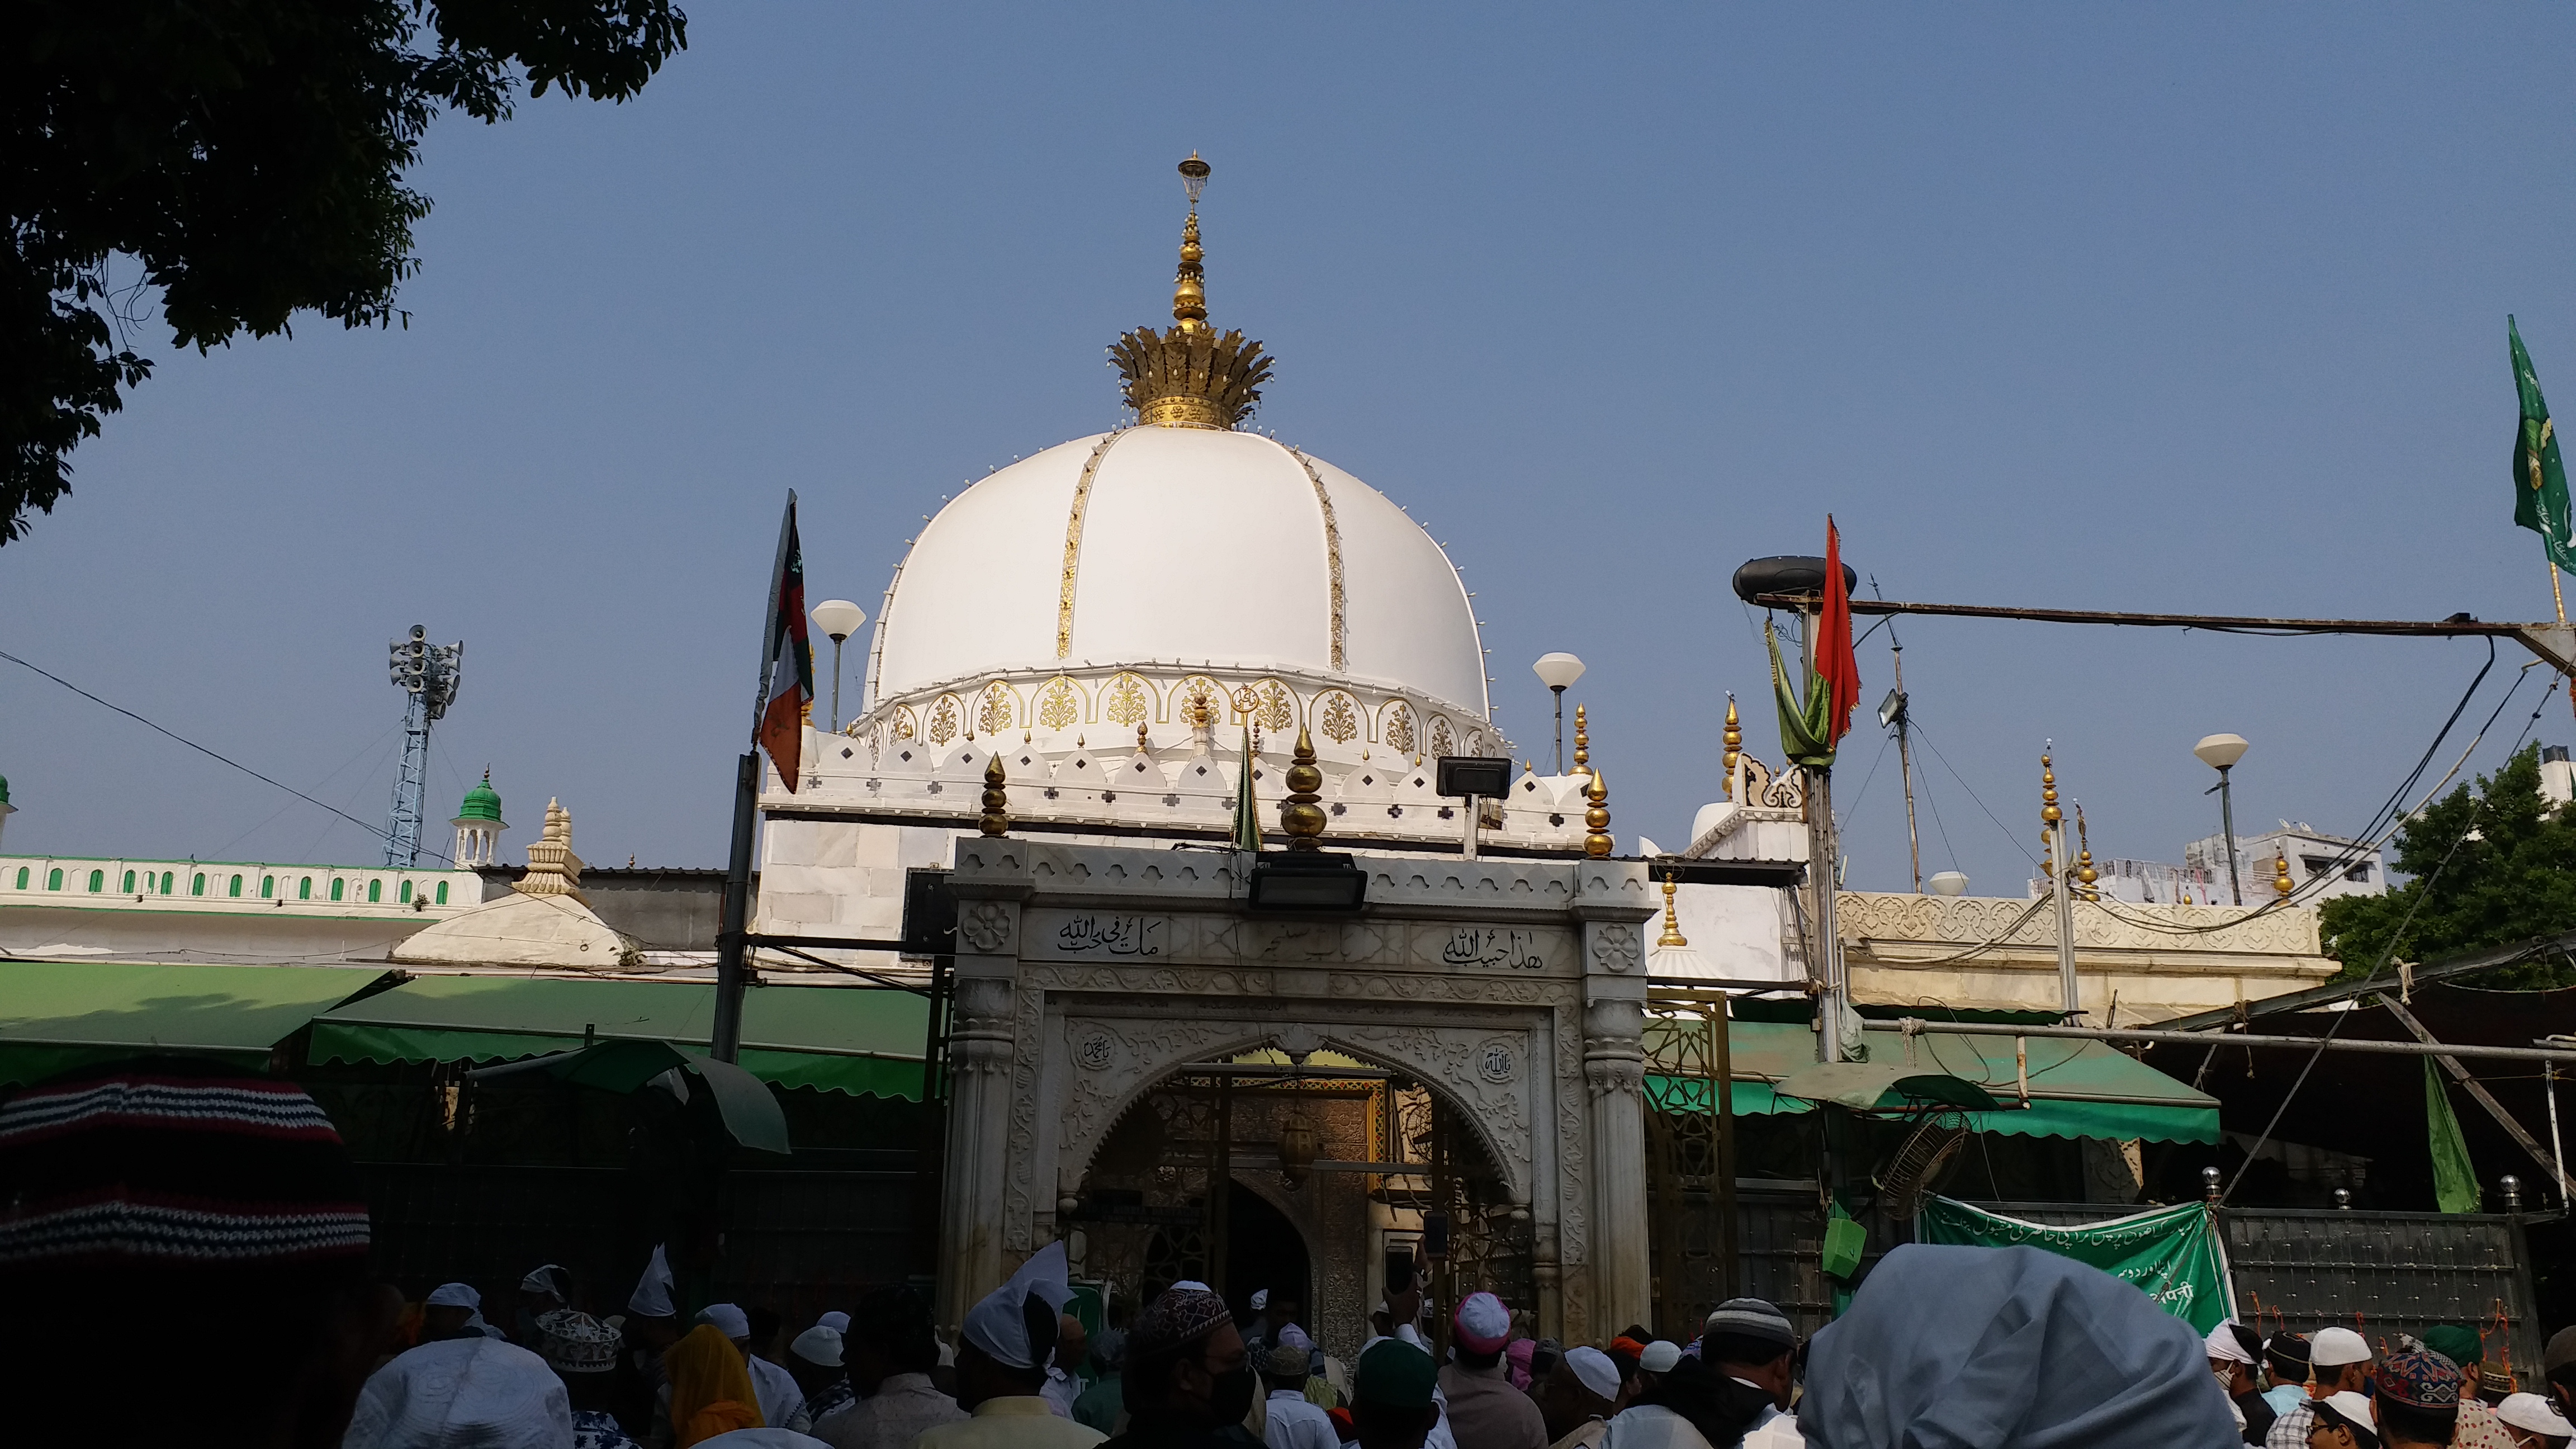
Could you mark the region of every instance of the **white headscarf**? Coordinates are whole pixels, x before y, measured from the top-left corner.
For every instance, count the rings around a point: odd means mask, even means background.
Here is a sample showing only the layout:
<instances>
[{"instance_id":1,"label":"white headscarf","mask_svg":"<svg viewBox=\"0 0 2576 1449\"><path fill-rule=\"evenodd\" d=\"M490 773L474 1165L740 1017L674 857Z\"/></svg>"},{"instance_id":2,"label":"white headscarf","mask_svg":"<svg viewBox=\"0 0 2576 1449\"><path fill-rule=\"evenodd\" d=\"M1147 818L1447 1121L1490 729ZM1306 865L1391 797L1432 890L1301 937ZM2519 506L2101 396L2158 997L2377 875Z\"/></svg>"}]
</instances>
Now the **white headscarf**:
<instances>
[{"instance_id":1,"label":"white headscarf","mask_svg":"<svg viewBox=\"0 0 2576 1449\"><path fill-rule=\"evenodd\" d=\"M677 1316L673 1300L674 1278L666 1258L664 1245L657 1243L627 1306L631 1312L644 1318L669 1318Z\"/></svg>"},{"instance_id":2,"label":"white headscarf","mask_svg":"<svg viewBox=\"0 0 2576 1449\"><path fill-rule=\"evenodd\" d=\"M1023 1305L1026 1298L1037 1297L1051 1313L1060 1313L1072 1295L1064 1246L1059 1240L1029 1257L1007 1282L980 1300L967 1314L961 1335L999 1363L1022 1370L1046 1366L1030 1341Z\"/></svg>"},{"instance_id":3,"label":"white headscarf","mask_svg":"<svg viewBox=\"0 0 2576 1449\"><path fill-rule=\"evenodd\" d=\"M567 1449L573 1442L571 1412L563 1382L539 1355L495 1339L473 1337L431 1342L406 1351L369 1378L360 1394L341 1449Z\"/></svg>"}]
</instances>

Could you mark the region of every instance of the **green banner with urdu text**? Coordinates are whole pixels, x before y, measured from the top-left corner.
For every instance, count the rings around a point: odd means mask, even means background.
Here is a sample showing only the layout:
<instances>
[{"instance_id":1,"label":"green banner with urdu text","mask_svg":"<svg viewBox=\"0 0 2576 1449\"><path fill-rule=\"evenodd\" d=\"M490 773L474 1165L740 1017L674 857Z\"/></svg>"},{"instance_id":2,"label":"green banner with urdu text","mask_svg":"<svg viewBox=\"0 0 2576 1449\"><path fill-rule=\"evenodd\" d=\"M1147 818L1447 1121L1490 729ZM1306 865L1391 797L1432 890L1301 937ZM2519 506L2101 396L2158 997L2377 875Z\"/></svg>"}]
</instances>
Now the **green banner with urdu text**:
<instances>
[{"instance_id":1,"label":"green banner with urdu text","mask_svg":"<svg viewBox=\"0 0 2576 1449\"><path fill-rule=\"evenodd\" d=\"M2001 1216L1942 1196L1927 1197L1916 1221L1917 1242L1990 1247L2029 1246L2083 1262L2139 1287L2163 1309L2204 1334L2233 1315L2224 1251L2210 1214L2199 1203L2186 1203L2081 1226L2049 1226Z\"/></svg>"}]
</instances>

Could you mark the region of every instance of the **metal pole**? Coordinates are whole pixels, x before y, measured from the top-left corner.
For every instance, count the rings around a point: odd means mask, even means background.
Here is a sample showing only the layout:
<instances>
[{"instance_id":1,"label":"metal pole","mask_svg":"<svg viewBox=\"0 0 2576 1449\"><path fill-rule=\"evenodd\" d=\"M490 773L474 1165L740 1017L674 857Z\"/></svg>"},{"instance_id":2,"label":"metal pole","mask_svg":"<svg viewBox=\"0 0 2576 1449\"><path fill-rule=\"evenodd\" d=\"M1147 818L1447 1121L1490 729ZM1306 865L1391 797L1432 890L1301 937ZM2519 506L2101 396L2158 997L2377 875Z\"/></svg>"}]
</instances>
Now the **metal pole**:
<instances>
[{"instance_id":1,"label":"metal pole","mask_svg":"<svg viewBox=\"0 0 2576 1449\"><path fill-rule=\"evenodd\" d=\"M2554 1080L2554 1064L2543 1064L2544 1090L2547 1102L2550 1131L2553 1172L2560 1190L2562 1212L2569 1206L2567 1173L2565 1169Z\"/></svg>"},{"instance_id":2,"label":"metal pole","mask_svg":"<svg viewBox=\"0 0 2576 1449\"><path fill-rule=\"evenodd\" d=\"M835 634L831 636L833 644L834 675L832 683L830 711L831 730L836 733L839 729L839 691L842 674L842 652L844 636Z\"/></svg>"},{"instance_id":3,"label":"metal pole","mask_svg":"<svg viewBox=\"0 0 2576 1449\"><path fill-rule=\"evenodd\" d=\"M741 1038L741 1015L746 975L746 948L750 875L758 783L761 771L757 749L744 752L738 759L736 796L722 916L717 941L717 986L711 1034L711 1055L719 1061L737 1062Z\"/></svg>"},{"instance_id":4,"label":"metal pole","mask_svg":"<svg viewBox=\"0 0 2576 1449\"><path fill-rule=\"evenodd\" d=\"M2063 1018L2070 1023L2082 1015L2074 949L2072 901L2068 883L2073 864L2064 848L2065 822L2061 819L2050 831L2049 857L2056 914L2058 968L2060 976Z\"/></svg>"},{"instance_id":5,"label":"metal pole","mask_svg":"<svg viewBox=\"0 0 2576 1449\"><path fill-rule=\"evenodd\" d=\"M1563 719L1562 702L1565 686L1551 686L1551 691L1554 696L1555 718L1555 735L1554 774L1561 776L1564 771L1563 746Z\"/></svg>"},{"instance_id":6,"label":"metal pole","mask_svg":"<svg viewBox=\"0 0 2576 1449\"><path fill-rule=\"evenodd\" d=\"M2243 903L2240 884L2236 845L2232 822L2231 767L2220 767L2221 780L2218 788L2222 798L2222 819L2230 882L2232 904L2241 907Z\"/></svg>"},{"instance_id":7,"label":"metal pole","mask_svg":"<svg viewBox=\"0 0 2576 1449\"><path fill-rule=\"evenodd\" d=\"M1910 757L1910 699L1905 693L1902 678L1901 645L1892 644L1895 683L1898 699L1896 725L1908 825L1909 855L1914 893L1922 893L1915 796L1911 786Z\"/></svg>"},{"instance_id":8,"label":"metal pole","mask_svg":"<svg viewBox=\"0 0 2576 1449\"><path fill-rule=\"evenodd\" d=\"M1821 1028L1818 1042L1819 1062L1838 1062L1844 1059L1840 1032L1844 998L1840 967L1835 912L1837 885L1834 868L1838 853L1832 818L1829 768L1803 767L1805 775L1805 804L1808 816L1815 941L1810 962L1810 975L1820 988Z\"/></svg>"},{"instance_id":9,"label":"metal pole","mask_svg":"<svg viewBox=\"0 0 2576 1449\"><path fill-rule=\"evenodd\" d=\"M1973 1022L1932 1022L1917 1018L1900 1018L1895 1024L1903 1032L1974 1036L2038 1037L2123 1042L2316 1050L2321 1045L2330 1050L2417 1057L2449 1055L2460 1058L2576 1063L2576 1048L2538 1048L2426 1043L2204 1031L2073 1026L2019 1025Z\"/></svg>"},{"instance_id":10,"label":"metal pole","mask_svg":"<svg viewBox=\"0 0 2576 1449\"><path fill-rule=\"evenodd\" d=\"M1215 1140L1209 1178L1209 1223L1207 1281L1221 1298L1229 1293L1226 1266L1230 1220L1231 1096L1233 1075L1229 1072L1219 1074Z\"/></svg>"},{"instance_id":11,"label":"metal pole","mask_svg":"<svg viewBox=\"0 0 2576 1449\"><path fill-rule=\"evenodd\" d=\"M1478 859L1478 839L1480 808L1480 798L1469 794L1466 798L1465 823L1462 840L1463 859L1471 861Z\"/></svg>"},{"instance_id":12,"label":"metal pole","mask_svg":"<svg viewBox=\"0 0 2576 1449\"><path fill-rule=\"evenodd\" d=\"M1740 1279L1734 1120L1731 1099L1731 997L1721 994L1707 1018L1711 1037L1710 1052L1714 1081L1716 1199L1719 1219L1720 1283L1724 1297L1737 1297Z\"/></svg>"}]
</instances>

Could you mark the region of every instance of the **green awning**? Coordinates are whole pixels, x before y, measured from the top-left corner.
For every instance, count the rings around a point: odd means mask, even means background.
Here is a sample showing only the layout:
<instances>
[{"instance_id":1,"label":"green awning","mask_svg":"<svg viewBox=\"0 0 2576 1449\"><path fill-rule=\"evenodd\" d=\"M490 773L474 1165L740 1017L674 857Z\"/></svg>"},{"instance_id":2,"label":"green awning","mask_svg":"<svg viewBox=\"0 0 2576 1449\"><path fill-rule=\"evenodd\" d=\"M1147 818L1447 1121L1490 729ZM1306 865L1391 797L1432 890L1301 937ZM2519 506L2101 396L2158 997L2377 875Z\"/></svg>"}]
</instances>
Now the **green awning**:
<instances>
[{"instance_id":1,"label":"green awning","mask_svg":"<svg viewBox=\"0 0 2576 1449\"><path fill-rule=\"evenodd\" d=\"M210 1056L246 1070L264 1069L274 1048L318 1015L366 991L387 974L380 968L69 963L0 961L0 1086L33 1082L91 1063L160 1052Z\"/></svg>"},{"instance_id":2,"label":"green awning","mask_svg":"<svg viewBox=\"0 0 2576 1449\"><path fill-rule=\"evenodd\" d=\"M705 1047L710 1042L715 990L711 983L424 975L391 990L327 1014L315 1022L310 1055L313 1062L506 1061L578 1047L588 1031L595 1040L653 1040ZM919 1099L928 1002L914 993L875 988L768 985L746 990L740 1064L755 1076L780 1085L912 1100Z\"/></svg>"},{"instance_id":3,"label":"green awning","mask_svg":"<svg viewBox=\"0 0 2576 1449\"><path fill-rule=\"evenodd\" d=\"M1903 1033L1871 1024L1862 1035L1869 1063L1915 1072L1947 1074L1981 1086L2006 1107L1996 1112L1969 1114L1974 1129L2005 1134L2216 1143L2219 1139L2218 1101L2101 1042L2027 1037L2029 1101L2024 1108L2016 1069L2015 1038L1961 1035L1931 1030L1913 1039L1910 1057ZM1815 1035L1802 1024L1736 1020L1729 1034L1733 1111L1742 1115L1810 1111L1809 1103L1771 1091L1794 1072L1814 1066ZM1709 1111L1708 1082L1703 1077L1651 1075L1648 1099L1660 1110L1677 1113ZM1657 1055L1654 1037L1669 1030L1699 1031L1696 1022L1679 1028L1649 1021L1649 1059Z\"/></svg>"}]
</instances>

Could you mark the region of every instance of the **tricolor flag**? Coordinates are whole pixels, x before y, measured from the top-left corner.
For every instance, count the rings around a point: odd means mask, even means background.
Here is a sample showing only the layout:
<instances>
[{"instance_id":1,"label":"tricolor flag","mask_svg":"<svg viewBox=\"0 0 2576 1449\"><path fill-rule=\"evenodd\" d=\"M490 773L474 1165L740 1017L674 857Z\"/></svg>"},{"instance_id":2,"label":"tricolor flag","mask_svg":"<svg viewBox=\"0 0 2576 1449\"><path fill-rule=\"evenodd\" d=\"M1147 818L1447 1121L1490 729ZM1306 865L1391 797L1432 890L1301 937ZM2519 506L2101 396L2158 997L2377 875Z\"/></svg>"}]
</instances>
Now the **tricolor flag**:
<instances>
[{"instance_id":1,"label":"tricolor flag","mask_svg":"<svg viewBox=\"0 0 2576 1449\"><path fill-rule=\"evenodd\" d=\"M785 789L793 794L800 784L802 734L814 692L814 670L804 600L804 583L796 520L796 498L789 491L769 597L769 615L764 634L764 691L756 731L757 742L767 751Z\"/></svg>"}]
</instances>

